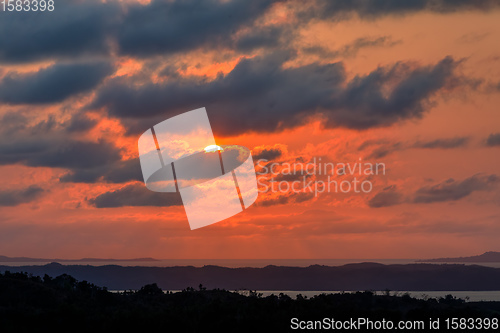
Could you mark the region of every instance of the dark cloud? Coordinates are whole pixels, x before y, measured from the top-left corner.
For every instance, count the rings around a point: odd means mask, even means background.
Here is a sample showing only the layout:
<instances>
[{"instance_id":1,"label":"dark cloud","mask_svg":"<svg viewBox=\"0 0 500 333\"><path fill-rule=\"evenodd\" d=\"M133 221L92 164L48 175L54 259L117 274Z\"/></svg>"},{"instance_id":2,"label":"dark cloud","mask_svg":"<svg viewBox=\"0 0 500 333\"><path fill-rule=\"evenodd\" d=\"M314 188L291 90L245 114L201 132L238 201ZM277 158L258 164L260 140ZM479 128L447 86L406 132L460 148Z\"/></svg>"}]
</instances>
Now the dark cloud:
<instances>
[{"instance_id":1,"label":"dark cloud","mask_svg":"<svg viewBox=\"0 0 500 333\"><path fill-rule=\"evenodd\" d=\"M311 200L315 199L315 195L314 192L304 191L298 192L292 191L287 192L282 192L278 195L274 196L270 195L266 195L260 196L256 203L257 206L267 207L279 205L284 205L290 203L302 203Z\"/></svg>"},{"instance_id":2,"label":"dark cloud","mask_svg":"<svg viewBox=\"0 0 500 333\"><path fill-rule=\"evenodd\" d=\"M162 207L182 205L182 201L179 193L165 193L153 192L147 189L144 184L131 184L114 191L104 193L92 199L87 200L89 203L97 208L109 208L129 206L155 206Z\"/></svg>"},{"instance_id":3,"label":"dark cloud","mask_svg":"<svg viewBox=\"0 0 500 333\"><path fill-rule=\"evenodd\" d=\"M459 39L458 37L457 42L462 43L468 44L478 42L483 40L492 34L489 32L481 32L483 33L476 32L472 32L462 35Z\"/></svg>"},{"instance_id":4,"label":"dark cloud","mask_svg":"<svg viewBox=\"0 0 500 333\"><path fill-rule=\"evenodd\" d=\"M300 203L315 199L315 194L311 192L312 193L305 192L301 192L299 193L294 193L294 200L296 203Z\"/></svg>"},{"instance_id":5,"label":"dark cloud","mask_svg":"<svg viewBox=\"0 0 500 333\"><path fill-rule=\"evenodd\" d=\"M0 164L8 164L21 163L30 166L38 166L82 169L105 165L114 162L121 160L121 154L119 149L111 143L103 140L96 142L87 142L70 140L66 141L52 141L36 140L32 138L30 139L13 141L0 143Z\"/></svg>"},{"instance_id":6,"label":"dark cloud","mask_svg":"<svg viewBox=\"0 0 500 333\"><path fill-rule=\"evenodd\" d=\"M216 47L232 45L232 35L241 27L251 23L268 9L273 2L272 0L243 1L194 0L182 1L166 1L154 0L146 6L137 4L130 6L118 32L117 39L121 53L137 56L148 56L154 54L163 54L190 50L206 46ZM240 42L245 46L251 43L259 45L263 42L247 37L247 41Z\"/></svg>"},{"instance_id":7,"label":"dark cloud","mask_svg":"<svg viewBox=\"0 0 500 333\"><path fill-rule=\"evenodd\" d=\"M496 146L500 146L500 133L494 133L489 135L486 141L486 145L492 147Z\"/></svg>"},{"instance_id":8,"label":"dark cloud","mask_svg":"<svg viewBox=\"0 0 500 333\"><path fill-rule=\"evenodd\" d=\"M403 15L423 11L429 11L439 13L451 13L459 11L476 10L487 11L500 6L499 2L495 0L407 0L403 1L397 0L338 0L334 1L324 0L317 0L315 7L304 12L301 16L305 19L321 18L326 19L331 18L339 20L349 18L351 14L357 14L360 18L373 19L389 15Z\"/></svg>"},{"instance_id":9,"label":"dark cloud","mask_svg":"<svg viewBox=\"0 0 500 333\"><path fill-rule=\"evenodd\" d=\"M361 49L367 48L382 47L386 48L394 46L398 44L402 43L402 41L393 41L391 36L381 36L379 37L363 37L359 38L337 50L329 50L321 46L317 46L305 47L303 50L304 52L312 54L316 54L322 57L352 57L356 56Z\"/></svg>"},{"instance_id":10,"label":"dark cloud","mask_svg":"<svg viewBox=\"0 0 500 333\"><path fill-rule=\"evenodd\" d=\"M371 47L390 47L401 43L403 42L399 40L394 42L390 36L381 36L379 37L362 37L355 40L351 43L347 45L339 51L341 55L347 56L351 56L356 55L359 50L364 48Z\"/></svg>"},{"instance_id":11,"label":"dark cloud","mask_svg":"<svg viewBox=\"0 0 500 333\"><path fill-rule=\"evenodd\" d=\"M85 175L89 183L101 178L113 180L118 177L126 178L126 181L138 178L125 176L129 167L125 167L126 162L121 160L121 149L109 141L102 139L96 142L75 140L75 134L79 135L82 131L87 131L95 125L96 121L81 113L73 114L68 120L60 121L52 114L47 115L46 118L33 123L29 116L33 112L29 110L25 112L7 112L0 120L2 124L0 128L0 165L19 164L36 167L46 167L65 168L70 170L70 175L74 175L76 181L82 182ZM114 174L109 170L113 168Z\"/></svg>"},{"instance_id":12,"label":"dark cloud","mask_svg":"<svg viewBox=\"0 0 500 333\"><path fill-rule=\"evenodd\" d=\"M339 56L348 57L352 57L356 56L358 52L362 49L367 48L381 47L388 48L396 45L402 43L402 41L393 41L390 36L375 37L377 38L369 37L365 37L359 38L353 41L353 42L334 52L334 55Z\"/></svg>"},{"instance_id":13,"label":"dark cloud","mask_svg":"<svg viewBox=\"0 0 500 333\"><path fill-rule=\"evenodd\" d=\"M491 175L477 174L461 181L457 181L453 179L449 179L436 185L422 187L415 192L411 200L406 199L404 195L398 191L395 185L390 186L385 188L370 199L367 203L372 208L388 207L401 204L406 202L415 203L432 203L439 202L456 201L468 196L477 191L488 191L494 189L500 182L500 178L496 175Z\"/></svg>"},{"instance_id":14,"label":"dark cloud","mask_svg":"<svg viewBox=\"0 0 500 333\"><path fill-rule=\"evenodd\" d=\"M27 188L19 190L0 190L0 206L16 206L24 203L28 203L33 201L40 197L44 191L42 188L33 185Z\"/></svg>"},{"instance_id":15,"label":"dark cloud","mask_svg":"<svg viewBox=\"0 0 500 333\"><path fill-rule=\"evenodd\" d=\"M120 5L116 2L110 1L104 3L98 0L81 1L77 0L67 0L63 1L56 1L55 10L50 12L33 11L29 12L5 14L0 21L0 31L9 35L0 39L0 62L15 63L41 60L50 58L71 57L79 57L91 55L104 55L109 53L109 46L108 39L115 30L120 19L121 13Z\"/></svg>"},{"instance_id":16,"label":"dark cloud","mask_svg":"<svg viewBox=\"0 0 500 333\"><path fill-rule=\"evenodd\" d=\"M390 206L397 205L403 202L403 195L396 191L396 186L389 186L382 191L378 193L368 201L368 205L373 208L389 207Z\"/></svg>"},{"instance_id":17,"label":"dark cloud","mask_svg":"<svg viewBox=\"0 0 500 333\"><path fill-rule=\"evenodd\" d=\"M271 161L276 159L282 156L283 153L281 149L277 148L267 148L262 150L255 154L251 154L255 162L259 161L260 160L264 160Z\"/></svg>"},{"instance_id":18,"label":"dark cloud","mask_svg":"<svg viewBox=\"0 0 500 333\"><path fill-rule=\"evenodd\" d=\"M261 47L275 48L283 38L297 31L296 26L303 26L313 20L340 20L347 19L356 14L363 19L372 19L386 15L399 15L427 11L439 13L450 13L459 11L478 10L486 11L498 8L500 4L497 0L326 0L318 0L302 7L297 14L298 22L295 27L285 23L262 27L256 23L277 0L256 0L252 1L236 0L229 1L209 0L170 1L166 0L153 0L147 4L138 4L133 2L88 0L89 1L67 0L58 2L56 10L49 12L24 12L20 15L5 15L0 22L0 31L9 33L8 38L0 38L0 62L15 63L64 58L81 58L91 56L108 56L115 45L120 54L144 57L182 52L202 48L220 49L225 47L245 51Z\"/></svg>"},{"instance_id":19,"label":"dark cloud","mask_svg":"<svg viewBox=\"0 0 500 333\"><path fill-rule=\"evenodd\" d=\"M404 149L404 145L399 142L395 142L397 143L388 144L384 144L374 149L367 157L369 159L378 159L383 158L393 153L401 150Z\"/></svg>"},{"instance_id":20,"label":"dark cloud","mask_svg":"<svg viewBox=\"0 0 500 333\"><path fill-rule=\"evenodd\" d=\"M270 132L303 124L312 115L320 113L324 115L326 127L345 127L355 129L365 129L373 127L388 126L402 120L421 117L427 108L429 100L453 78L457 63L449 56L433 66L411 68L403 64L397 64L392 67L380 68L365 76L359 76L347 82L343 63L315 64L292 68L282 68L283 63L295 55L290 52L278 52L266 56L241 60L231 72L212 81L190 78L183 78L162 84L149 83L137 87L131 79L120 78L109 80L98 93L89 109L106 107L110 115L122 118L130 132L141 132L164 119L202 106L206 106L215 131L218 135L233 135L248 131ZM386 93L387 83L398 81L390 93Z\"/></svg>"},{"instance_id":21,"label":"dark cloud","mask_svg":"<svg viewBox=\"0 0 500 333\"><path fill-rule=\"evenodd\" d=\"M412 69L405 65L400 63L390 68L379 68L366 76L358 76L348 83L347 87L337 99L332 101L331 106L337 112L328 112L330 126L343 126L356 129L366 129L371 127L386 126L405 119L420 118L428 106L429 99L448 84L451 80L455 78L454 73L457 63L451 57L447 57L434 66L428 66ZM388 95L384 94L383 88L387 83L397 78L401 78L396 85Z\"/></svg>"},{"instance_id":22,"label":"dark cloud","mask_svg":"<svg viewBox=\"0 0 500 333\"><path fill-rule=\"evenodd\" d=\"M417 148L432 149L450 149L462 147L466 145L469 141L469 137L455 137L457 138L452 138L438 139L430 141L420 142L416 142L413 147Z\"/></svg>"},{"instance_id":23,"label":"dark cloud","mask_svg":"<svg viewBox=\"0 0 500 333\"><path fill-rule=\"evenodd\" d=\"M290 199L289 200L289 196L284 195L280 195L280 196L272 198L267 198L259 200L256 202L256 206L268 207L278 205L283 205L288 203Z\"/></svg>"},{"instance_id":24,"label":"dark cloud","mask_svg":"<svg viewBox=\"0 0 500 333\"><path fill-rule=\"evenodd\" d=\"M341 64L321 65L314 65L283 70L280 66L292 55L288 52L280 52L262 58L244 59L228 74L209 82L192 78L187 78L163 84L146 84L141 87L134 87L133 82L122 79L112 80L99 91L91 107L96 108L107 107L110 114L122 118L133 118L157 117L153 121L185 112L205 105L217 134L236 134L246 130L269 131L299 123L298 114L328 101L332 92L344 79L344 70ZM129 123L125 122L129 129L142 131L151 126L151 118L135 127Z\"/></svg>"},{"instance_id":25,"label":"dark cloud","mask_svg":"<svg viewBox=\"0 0 500 333\"><path fill-rule=\"evenodd\" d=\"M453 179L449 179L437 185L422 187L416 191L414 201L416 203L427 203L451 201L455 201L465 197L476 191L485 191L490 190L496 186L500 182L500 178L495 175L486 175L478 174L461 181L457 181Z\"/></svg>"},{"instance_id":26,"label":"dark cloud","mask_svg":"<svg viewBox=\"0 0 500 333\"><path fill-rule=\"evenodd\" d=\"M377 159L385 157L395 152L411 148L428 149L451 149L463 147L469 143L470 139L469 137L457 137L453 138L443 138L426 141L416 141L415 143L395 142L393 143L384 139L364 141L358 148L359 151L367 150L369 147L373 147L371 152L367 157L368 159L372 158Z\"/></svg>"},{"instance_id":27,"label":"dark cloud","mask_svg":"<svg viewBox=\"0 0 500 333\"><path fill-rule=\"evenodd\" d=\"M305 172L306 171L302 172L298 169L297 172L291 172L290 174L281 172L274 176L270 174L272 176L271 180L275 182L278 182L278 184L282 182L290 182L289 186L292 187L291 183L298 180L299 181L308 180L310 179L314 176Z\"/></svg>"},{"instance_id":28,"label":"dark cloud","mask_svg":"<svg viewBox=\"0 0 500 333\"><path fill-rule=\"evenodd\" d=\"M236 47L244 49L269 45L283 30L268 31L263 29L244 35L240 42L235 34L240 28L252 26L255 20L259 17L276 1L270 0L242 1L194 0L180 1L154 0L147 4L127 3L119 1L108 1L104 3L97 0L82 1L76 0L67 0L56 4L57 8L51 12L23 12L23 15L5 15L0 22L0 31L9 31L9 37L0 39L0 62L17 63L34 61L53 58L81 58L91 55L111 55L112 45L116 45L121 54L137 56L147 56L187 51L203 47Z\"/></svg>"},{"instance_id":29,"label":"dark cloud","mask_svg":"<svg viewBox=\"0 0 500 333\"><path fill-rule=\"evenodd\" d=\"M245 52L251 51L258 48L274 48L281 45L286 40L290 40L295 32L288 26L266 26L264 27L256 27L251 29L240 35L236 41L234 46L237 50Z\"/></svg>"},{"instance_id":30,"label":"dark cloud","mask_svg":"<svg viewBox=\"0 0 500 333\"><path fill-rule=\"evenodd\" d=\"M0 120L1 125L0 130L0 146L7 141L14 143L14 141L25 141L31 138L34 141L40 141L40 137L43 136L45 140L49 134L53 134L59 131L61 128L62 123L57 121L55 116L52 114L48 114L45 119L42 119L37 122L33 123L30 117L31 111L30 109L17 112L11 111L6 113Z\"/></svg>"},{"instance_id":31,"label":"dark cloud","mask_svg":"<svg viewBox=\"0 0 500 333\"><path fill-rule=\"evenodd\" d=\"M83 113L79 112L79 113L74 114L71 118L64 126L67 132L85 132L91 129L97 124L97 120L89 118L88 116Z\"/></svg>"},{"instance_id":32,"label":"dark cloud","mask_svg":"<svg viewBox=\"0 0 500 333\"><path fill-rule=\"evenodd\" d=\"M60 181L63 182L88 183L94 183L100 181L110 183L123 183L131 181L143 181L143 178L139 160L138 158L122 161L118 161L93 168L87 169L76 169L61 177Z\"/></svg>"},{"instance_id":33,"label":"dark cloud","mask_svg":"<svg viewBox=\"0 0 500 333\"><path fill-rule=\"evenodd\" d=\"M138 158L122 160L122 150L113 143L103 139L96 141L82 141L74 139L83 132L87 131L97 124L95 120L80 112L74 114L67 120L58 122L55 116L49 114L45 119L32 123L28 112L7 112L0 120L2 124L0 128L0 165L15 164L17 163L35 167L52 167L68 169L68 173L62 176L60 180L64 182L81 182L90 183L99 182L120 183L135 180L142 180L142 174Z\"/></svg>"},{"instance_id":34,"label":"dark cloud","mask_svg":"<svg viewBox=\"0 0 500 333\"><path fill-rule=\"evenodd\" d=\"M8 111L3 116L0 120L1 125L1 136L4 138L10 137L15 134L26 129L27 119L24 115L18 112Z\"/></svg>"},{"instance_id":35,"label":"dark cloud","mask_svg":"<svg viewBox=\"0 0 500 333\"><path fill-rule=\"evenodd\" d=\"M0 101L9 104L39 104L59 102L75 94L89 91L95 87L108 75L112 72L112 66L108 63L80 63L76 64L57 64L33 73L24 74L14 73L7 73L0 82Z\"/></svg>"},{"instance_id":36,"label":"dark cloud","mask_svg":"<svg viewBox=\"0 0 500 333\"><path fill-rule=\"evenodd\" d=\"M358 146L358 151L362 151L369 147L381 145L389 143L388 142L388 141L384 139L377 139L375 140L371 139L363 142Z\"/></svg>"}]
</instances>

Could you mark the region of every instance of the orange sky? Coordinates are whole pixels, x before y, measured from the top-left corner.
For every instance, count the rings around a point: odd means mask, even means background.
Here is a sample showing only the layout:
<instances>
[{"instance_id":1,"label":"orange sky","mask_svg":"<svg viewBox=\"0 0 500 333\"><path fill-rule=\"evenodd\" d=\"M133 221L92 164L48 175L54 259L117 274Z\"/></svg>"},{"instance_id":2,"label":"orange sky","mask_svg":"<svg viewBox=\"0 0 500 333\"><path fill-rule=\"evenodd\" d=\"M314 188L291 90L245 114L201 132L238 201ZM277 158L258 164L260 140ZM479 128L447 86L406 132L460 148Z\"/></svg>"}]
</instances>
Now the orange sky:
<instances>
[{"instance_id":1,"label":"orange sky","mask_svg":"<svg viewBox=\"0 0 500 333\"><path fill-rule=\"evenodd\" d=\"M387 174L372 177L373 189L370 193L324 193L301 202L291 193L262 193L253 206L230 219L191 232L182 207L137 207L95 208L88 201L104 193L122 188L136 182L116 183L67 183L58 181L69 169L4 163L0 168L0 182L2 191L13 191L35 185L44 189L43 194L32 201L13 206L0 206L0 254L10 256L73 258L85 257L118 258L145 257L172 258L422 258L471 255L489 251L500 251L500 186L479 187L460 198L426 203L413 201L418 189L438 185L452 178L457 184L475 175L500 175L500 148L484 145L489 135L500 132L500 94L493 88L500 80L500 10L488 12L460 12L449 14L421 12L403 16L389 16L375 19L317 20L300 27L286 42L298 51L297 56L285 65L291 68L314 63L343 62L349 79L400 62L416 66L432 66L448 56L460 61L457 72L470 80L483 80L475 89L463 82L448 91L439 91L422 117L399 121L390 126L363 130L324 127L324 120L320 117L291 128L271 133L255 133L250 131L229 137L214 132L218 144L236 144L248 147L255 153L278 146L283 154L276 161L285 162L301 157L307 160L320 157L336 162L354 163L359 160L385 163ZM242 59L251 59L267 51L259 49L246 53L224 48L201 52L197 49L155 59L178 67L177 74L183 77L205 76L208 81L231 72ZM100 110L90 110L87 115L99 124L88 131L67 135L80 140L109 140L122 149L122 159L137 157L137 135L128 136L119 121ZM11 112L28 113L33 125L52 116L61 124L94 98L95 90L48 105L0 105L0 116ZM111 77L143 75L142 81L156 83L174 81L146 68L151 60L130 56L111 56L116 67ZM0 63L0 78L13 71L31 72L63 60L54 59L22 64ZM400 202L386 207L370 207L369 202L374 196L391 186L400 196ZM278 6L261 19L263 25L281 24L282 20L293 20L293 10ZM386 36L384 43L338 54L334 53L361 38L375 39ZM426 148L418 143L465 137L466 143L453 148ZM321 47L332 52L330 56L303 52L306 47ZM280 197L289 197L286 203L265 204ZM359 148L365 142L373 142L364 149ZM387 150L385 157L375 154Z\"/></svg>"}]
</instances>

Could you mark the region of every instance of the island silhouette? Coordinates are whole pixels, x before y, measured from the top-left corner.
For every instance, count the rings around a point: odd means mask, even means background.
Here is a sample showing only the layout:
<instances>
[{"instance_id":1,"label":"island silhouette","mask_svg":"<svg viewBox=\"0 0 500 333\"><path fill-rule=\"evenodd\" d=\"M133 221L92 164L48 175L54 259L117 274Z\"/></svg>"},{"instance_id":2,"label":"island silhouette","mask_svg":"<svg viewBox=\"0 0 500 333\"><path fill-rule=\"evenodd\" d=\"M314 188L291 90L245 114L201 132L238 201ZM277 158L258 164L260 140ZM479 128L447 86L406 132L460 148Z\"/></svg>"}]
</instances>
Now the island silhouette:
<instances>
[{"instance_id":1,"label":"island silhouette","mask_svg":"<svg viewBox=\"0 0 500 333\"><path fill-rule=\"evenodd\" d=\"M450 263L454 262L473 263L500 263L500 252L489 251L480 255L465 257L443 258L429 259L424 259L416 261L418 262L445 262Z\"/></svg>"},{"instance_id":2,"label":"island silhouette","mask_svg":"<svg viewBox=\"0 0 500 333\"><path fill-rule=\"evenodd\" d=\"M422 263L391 265L372 263L349 264L341 266L329 266L313 265L306 267L268 266L261 268L232 268L208 265L201 267L185 266L163 267L106 265L64 265L56 262L44 265L0 266L0 272L24 272L36 276L69 274L79 280L84 280L114 290L136 290L146 284L157 283L160 288L171 290L181 290L187 286L203 284L208 288L268 290L312 291L337 290L353 291L358 290L383 290L442 291L487 291L500 290L500 268L496 268L477 265L453 264L432 264Z\"/></svg>"}]
</instances>

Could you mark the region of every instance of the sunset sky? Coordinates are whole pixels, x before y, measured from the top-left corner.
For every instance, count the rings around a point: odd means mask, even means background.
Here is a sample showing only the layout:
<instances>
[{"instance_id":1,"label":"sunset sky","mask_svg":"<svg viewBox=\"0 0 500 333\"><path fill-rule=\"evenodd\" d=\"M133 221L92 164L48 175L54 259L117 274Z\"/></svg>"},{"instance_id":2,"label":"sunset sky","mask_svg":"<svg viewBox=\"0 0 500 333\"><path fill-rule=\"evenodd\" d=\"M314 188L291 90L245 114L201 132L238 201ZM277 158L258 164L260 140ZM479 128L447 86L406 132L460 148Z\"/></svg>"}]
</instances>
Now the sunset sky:
<instances>
[{"instance_id":1,"label":"sunset sky","mask_svg":"<svg viewBox=\"0 0 500 333\"><path fill-rule=\"evenodd\" d=\"M500 6L499 0L408 0L222 1L123 1L57 0L54 12L0 12L0 255L58 258L248 258L421 258L465 256L500 250ZM137 140L143 132L165 119L205 106L217 144L246 146L251 150L255 164L262 157L277 165L318 160L334 163L384 163L386 175L360 176L374 186L370 193L327 193L262 191L255 204L236 216L203 228L191 231L182 205L171 194L151 192L145 187L138 158ZM255 168L263 180L272 175L263 174L262 163ZM336 180L351 180L352 176L336 176ZM303 177L281 177L290 182ZM316 174L307 179L320 180Z\"/></svg>"}]
</instances>

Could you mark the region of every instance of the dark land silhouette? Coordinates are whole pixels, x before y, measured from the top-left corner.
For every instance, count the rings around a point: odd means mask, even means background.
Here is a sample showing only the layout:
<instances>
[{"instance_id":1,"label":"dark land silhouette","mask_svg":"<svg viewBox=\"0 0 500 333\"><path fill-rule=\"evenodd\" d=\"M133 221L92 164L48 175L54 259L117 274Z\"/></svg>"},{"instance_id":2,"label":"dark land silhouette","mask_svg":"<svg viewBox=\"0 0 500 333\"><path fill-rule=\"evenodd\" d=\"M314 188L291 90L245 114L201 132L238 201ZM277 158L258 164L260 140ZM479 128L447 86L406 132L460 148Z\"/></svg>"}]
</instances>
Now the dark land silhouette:
<instances>
[{"instance_id":1,"label":"dark land silhouette","mask_svg":"<svg viewBox=\"0 0 500 333\"><path fill-rule=\"evenodd\" d=\"M16 267L0 266L0 271L25 272L36 276L69 274L79 280L85 280L112 290L138 289L146 284L157 283L161 289L180 290L188 286L196 286L201 283L210 289L223 288L230 290L246 289L259 290L321 291L334 290L339 291L374 290L451 291L485 291L500 290L500 268L495 268L476 265L450 264L422 264L388 265L373 263L350 264L342 266L322 266L316 265L305 267L267 266L263 268L230 268L215 266L194 267L190 266L166 267L145 267L139 266L131 267L115 265L94 266L88 265L62 265L57 262L45 265L20 266Z\"/></svg>"},{"instance_id":2,"label":"dark land silhouette","mask_svg":"<svg viewBox=\"0 0 500 333\"><path fill-rule=\"evenodd\" d=\"M456 262L471 263L500 263L500 252L489 251L484 253L480 255L466 257L444 258L429 259L423 260L419 260L416 262L440 262L445 263L443 262L452 263Z\"/></svg>"},{"instance_id":3,"label":"dark land silhouette","mask_svg":"<svg viewBox=\"0 0 500 333\"><path fill-rule=\"evenodd\" d=\"M353 318L368 318L372 320L421 320L427 323L430 318L498 318L500 314L500 302L469 302L449 296L443 298L415 299L406 294L399 296L389 293L378 295L369 291L352 293L322 294L308 299L299 295L294 299L282 294L264 297L252 290L246 295L221 289L209 290L201 285L196 288L188 287L181 292L164 292L155 284L144 285L137 291L112 293L103 288L65 274L53 278L47 275L40 277L24 273L6 272L0 275L0 323L2 332L34 332L43 329L53 332L147 332L153 330L159 332L289 332L292 318L312 321L333 318L339 322ZM443 321L440 328L444 329Z\"/></svg>"}]
</instances>

